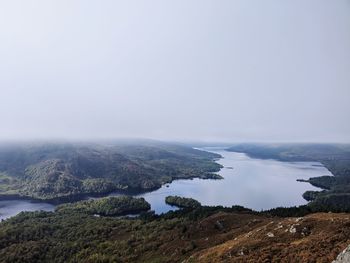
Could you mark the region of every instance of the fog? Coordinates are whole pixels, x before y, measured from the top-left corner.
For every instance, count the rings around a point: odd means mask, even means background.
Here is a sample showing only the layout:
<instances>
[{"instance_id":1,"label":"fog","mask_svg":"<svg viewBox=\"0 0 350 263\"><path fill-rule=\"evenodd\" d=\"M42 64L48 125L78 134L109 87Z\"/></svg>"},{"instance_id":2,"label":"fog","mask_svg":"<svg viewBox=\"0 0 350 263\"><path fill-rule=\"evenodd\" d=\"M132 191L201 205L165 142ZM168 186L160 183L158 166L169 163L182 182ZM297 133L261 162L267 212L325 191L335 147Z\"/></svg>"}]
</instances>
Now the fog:
<instances>
[{"instance_id":1,"label":"fog","mask_svg":"<svg viewBox=\"0 0 350 263\"><path fill-rule=\"evenodd\" d=\"M350 1L306 0L267 1L199 0L96 1L46 0L0 1L0 140L35 139L73 139L148 138L167 140L226 141L271 141L350 142Z\"/></svg>"}]
</instances>

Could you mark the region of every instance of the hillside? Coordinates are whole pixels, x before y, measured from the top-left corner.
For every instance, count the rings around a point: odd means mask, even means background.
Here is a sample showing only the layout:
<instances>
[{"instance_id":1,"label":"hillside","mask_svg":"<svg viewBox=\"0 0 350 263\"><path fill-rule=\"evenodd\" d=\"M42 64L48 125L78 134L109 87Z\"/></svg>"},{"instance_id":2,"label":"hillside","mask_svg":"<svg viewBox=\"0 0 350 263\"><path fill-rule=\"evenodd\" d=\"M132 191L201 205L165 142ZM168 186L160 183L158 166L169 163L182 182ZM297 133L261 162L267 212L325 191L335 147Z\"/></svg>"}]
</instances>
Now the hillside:
<instances>
[{"instance_id":1,"label":"hillside","mask_svg":"<svg viewBox=\"0 0 350 263\"><path fill-rule=\"evenodd\" d=\"M56 201L73 199L82 195L102 195L113 191L136 192L146 191L158 188L163 184L175 179L200 177L217 179L221 178L213 173L221 168L214 160L218 155L193 149L189 147L155 142L144 142L139 144L125 143L93 144L62 144L0 145L0 198L4 198L14 196L29 197L38 199Z\"/></svg>"},{"instance_id":2,"label":"hillside","mask_svg":"<svg viewBox=\"0 0 350 263\"><path fill-rule=\"evenodd\" d=\"M172 212L159 216L155 216L150 213L143 214L140 218L123 218L97 217L78 210L74 213L62 211L52 212L32 212L23 213L0 223L0 261L6 263L21 262L136 262L292 262L313 262L328 263L335 259L338 254L350 243L350 214L319 213L311 214L301 217L290 217L284 218L256 212L240 207L225 208L219 207L199 207L193 210L189 209Z\"/></svg>"},{"instance_id":3,"label":"hillside","mask_svg":"<svg viewBox=\"0 0 350 263\"><path fill-rule=\"evenodd\" d=\"M234 238L229 239L221 244L202 250L189 257L185 262L273 262L330 262L350 243L350 220L348 214L316 213L304 217L294 218L259 218L249 221L245 231L238 229L229 229L227 235L231 234ZM234 216L223 213L210 217L210 220L221 220L230 224L230 220L234 220ZM235 215L237 220L239 216Z\"/></svg>"}]
</instances>

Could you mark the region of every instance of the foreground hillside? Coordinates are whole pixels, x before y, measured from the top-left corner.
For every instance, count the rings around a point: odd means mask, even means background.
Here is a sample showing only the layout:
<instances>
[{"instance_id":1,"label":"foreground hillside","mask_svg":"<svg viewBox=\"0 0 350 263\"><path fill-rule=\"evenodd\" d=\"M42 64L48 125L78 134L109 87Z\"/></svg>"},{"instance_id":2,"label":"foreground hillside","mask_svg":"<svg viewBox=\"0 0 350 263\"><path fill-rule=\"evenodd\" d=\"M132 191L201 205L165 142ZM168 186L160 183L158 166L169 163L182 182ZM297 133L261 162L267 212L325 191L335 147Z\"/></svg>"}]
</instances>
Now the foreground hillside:
<instances>
[{"instance_id":1,"label":"foreground hillside","mask_svg":"<svg viewBox=\"0 0 350 263\"><path fill-rule=\"evenodd\" d=\"M198 207L193 210L183 210L159 216L146 213L139 218L125 218L97 217L86 210L79 209L75 212L67 210L58 210L54 212L40 212L22 213L17 216L0 223L0 254L1 262L102 262L260 262L331 262L350 242L350 214L319 213L311 214L301 217L291 217L285 218L274 216L264 213L257 213L241 207L226 208L214 207Z\"/></svg>"},{"instance_id":2,"label":"foreground hillside","mask_svg":"<svg viewBox=\"0 0 350 263\"><path fill-rule=\"evenodd\" d=\"M236 229L230 229L227 234L232 234L234 238L204 250L195 253L185 262L289 262L331 262L350 242L350 214L317 213L308 215L304 217L292 218L256 218L251 221L247 222L249 226L244 232ZM240 220L237 215L220 214L210 217L211 220L222 220L228 223L236 217L236 220Z\"/></svg>"},{"instance_id":3,"label":"foreground hillside","mask_svg":"<svg viewBox=\"0 0 350 263\"><path fill-rule=\"evenodd\" d=\"M221 168L214 160L219 155L193 149L189 147L155 142L140 142L142 143L92 144L57 144L11 145L0 145L0 198L15 196L29 197L39 199L60 201L64 198L69 200L80 195L93 194L105 194L117 190L139 192L158 188L163 184L175 179L196 177L205 178L221 178L213 173Z\"/></svg>"}]
</instances>

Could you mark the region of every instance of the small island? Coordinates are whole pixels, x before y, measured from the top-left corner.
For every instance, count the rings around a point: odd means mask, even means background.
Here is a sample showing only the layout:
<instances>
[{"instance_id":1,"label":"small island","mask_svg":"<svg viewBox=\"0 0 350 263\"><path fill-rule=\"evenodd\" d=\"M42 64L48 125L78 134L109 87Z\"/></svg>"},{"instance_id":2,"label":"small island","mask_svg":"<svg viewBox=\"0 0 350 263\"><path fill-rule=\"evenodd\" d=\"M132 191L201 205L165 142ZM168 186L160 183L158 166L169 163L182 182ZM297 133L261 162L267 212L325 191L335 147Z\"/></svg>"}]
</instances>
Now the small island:
<instances>
[{"instance_id":1,"label":"small island","mask_svg":"<svg viewBox=\"0 0 350 263\"><path fill-rule=\"evenodd\" d=\"M143 198L136 198L128 196L119 196L117 197L108 197L99 199L79 201L79 202L63 204L56 207L55 211L59 213L81 213L94 215L109 216L118 216L130 214L136 214L147 211L151 208L149 203Z\"/></svg>"},{"instance_id":2,"label":"small island","mask_svg":"<svg viewBox=\"0 0 350 263\"><path fill-rule=\"evenodd\" d=\"M170 205L180 207L178 208L183 208L194 209L200 207L201 207L201 203L196 200L192 198L188 198L176 196L168 196L165 198L165 202Z\"/></svg>"}]
</instances>

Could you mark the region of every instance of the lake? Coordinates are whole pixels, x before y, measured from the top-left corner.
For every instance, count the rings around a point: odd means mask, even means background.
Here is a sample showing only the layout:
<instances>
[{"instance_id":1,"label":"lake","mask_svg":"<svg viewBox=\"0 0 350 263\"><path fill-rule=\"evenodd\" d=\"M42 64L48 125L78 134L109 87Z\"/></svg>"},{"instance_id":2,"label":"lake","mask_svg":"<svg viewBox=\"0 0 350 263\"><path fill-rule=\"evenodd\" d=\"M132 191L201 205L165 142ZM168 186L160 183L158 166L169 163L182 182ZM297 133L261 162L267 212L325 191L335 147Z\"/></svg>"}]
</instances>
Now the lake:
<instances>
[{"instance_id":1,"label":"lake","mask_svg":"<svg viewBox=\"0 0 350 263\"><path fill-rule=\"evenodd\" d=\"M157 213L163 213L174 208L164 203L165 196L174 195L193 198L199 201L204 205L221 205L226 206L239 205L259 211L280 206L286 206L284 207L307 204L307 202L301 195L308 190L321 190L318 188L314 187L308 183L295 181L298 179L307 179L311 177L326 175L333 175L323 165L318 162L283 162L275 160L267 160L250 158L245 154L225 151L224 149L212 148L204 148L204 150L220 154L223 158L219 159L217 162L224 166L218 173L225 179L221 180L205 180L201 179L185 180L176 180L167 186L165 185L158 190L140 195L146 199Z\"/></svg>"},{"instance_id":2,"label":"lake","mask_svg":"<svg viewBox=\"0 0 350 263\"><path fill-rule=\"evenodd\" d=\"M53 211L55 207L54 205L48 203L31 201L32 200L7 200L3 201L0 201L0 220L8 218L17 214L21 212L22 211L36 211L40 210L49 211Z\"/></svg>"},{"instance_id":3,"label":"lake","mask_svg":"<svg viewBox=\"0 0 350 263\"><path fill-rule=\"evenodd\" d=\"M320 190L308 183L298 182L295 180L325 175L332 175L327 169L317 162L282 162L274 160L264 160L251 158L242 153L228 152L223 149L211 147L201 149L219 154L223 157L217 161L224 166L218 173L225 179L219 180L205 180L201 179L183 180L176 180L169 184L163 185L160 189L147 193L136 195L138 197L144 197L151 205L152 210L159 214L176 209L164 203L166 195L175 195L194 198L199 201L204 205L219 205L226 206L239 205L259 211L280 206L292 206L306 204L307 202L302 198L302 194L308 190ZM53 211L55 206L47 203L39 203L27 200L0 201L0 220L17 214L22 211L33 211L38 210Z\"/></svg>"}]
</instances>

